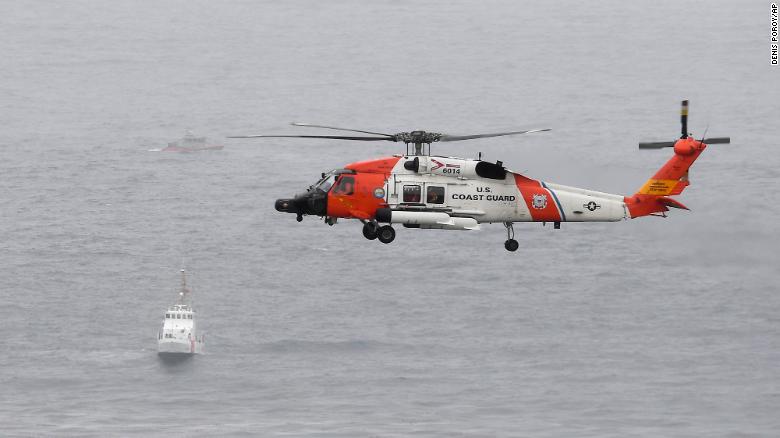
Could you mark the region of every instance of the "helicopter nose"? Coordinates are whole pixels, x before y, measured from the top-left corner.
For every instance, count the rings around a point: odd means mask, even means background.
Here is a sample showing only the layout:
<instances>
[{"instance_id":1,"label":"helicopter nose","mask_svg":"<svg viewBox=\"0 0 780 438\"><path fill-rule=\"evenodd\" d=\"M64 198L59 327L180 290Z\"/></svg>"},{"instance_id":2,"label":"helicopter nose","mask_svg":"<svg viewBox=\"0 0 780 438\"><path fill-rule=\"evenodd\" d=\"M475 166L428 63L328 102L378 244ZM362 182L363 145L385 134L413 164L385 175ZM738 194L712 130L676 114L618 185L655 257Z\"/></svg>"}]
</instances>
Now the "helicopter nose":
<instances>
[{"instance_id":1,"label":"helicopter nose","mask_svg":"<svg viewBox=\"0 0 780 438\"><path fill-rule=\"evenodd\" d=\"M293 199L277 199L275 203L275 209L280 212L296 213L297 209Z\"/></svg>"},{"instance_id":2,"label":"helicopter nose","mask_svg":"<svg viewBox=\"0 0 780 438\"><path fill-rule=\"evenodd\" d=\"M277 199L275 203L275 209L280 212L292 213L297 215L299 222L303 215L308 215L325 216L327 212L327 193L320 191L309 191L297 195L291 199L289 198Z\"/></svg>"}]
</instances>

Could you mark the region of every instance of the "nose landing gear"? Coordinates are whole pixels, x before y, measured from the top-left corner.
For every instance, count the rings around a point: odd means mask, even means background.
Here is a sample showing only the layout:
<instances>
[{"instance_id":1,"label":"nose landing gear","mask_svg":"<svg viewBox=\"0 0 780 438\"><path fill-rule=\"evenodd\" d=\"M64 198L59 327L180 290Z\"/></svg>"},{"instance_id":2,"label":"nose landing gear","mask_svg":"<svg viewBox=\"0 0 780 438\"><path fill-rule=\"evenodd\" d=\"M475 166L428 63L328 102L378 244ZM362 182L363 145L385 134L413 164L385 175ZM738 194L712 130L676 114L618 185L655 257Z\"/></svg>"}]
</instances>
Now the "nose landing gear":
<instances>
[{"instance_id":1,"label":"nose landing gear","mask_svg":"<svg viewBox=\"0 0 780 438\"><path fill-rule=\"evenodd\" d=\"M372 221L367 221L369 222L364 222L364 225L362 231L364 237L369 240L374 240L378 237L377 232L378 234L378 227L376 222Z\"/></svg>"},{"instance_id":2,"label":"nose landing gear","mask_svg":"<svg viewBox=\"0 0 780 438\"><path fill-rule=\"evenodd\" d=\"M505 222L504 225L507 231L507 239L505 242L505 249L511 252L515 251L519 248L519 244L514 238L513 222Z\"/></svg>"},{"instance_id":3,"label":"nose landing gear","mask_svg":"<svg viewBox=\"0 0 780 438\"><path fill-rule=\"evenodd\" d=\"M377 239L384 244L388 244L394 240L396 234L394 229L389 225L379 226L375 219L370 221L363 221L363 227L362 232L364 237L369 240L373 240Z\"/></svg>"}]
</instances>

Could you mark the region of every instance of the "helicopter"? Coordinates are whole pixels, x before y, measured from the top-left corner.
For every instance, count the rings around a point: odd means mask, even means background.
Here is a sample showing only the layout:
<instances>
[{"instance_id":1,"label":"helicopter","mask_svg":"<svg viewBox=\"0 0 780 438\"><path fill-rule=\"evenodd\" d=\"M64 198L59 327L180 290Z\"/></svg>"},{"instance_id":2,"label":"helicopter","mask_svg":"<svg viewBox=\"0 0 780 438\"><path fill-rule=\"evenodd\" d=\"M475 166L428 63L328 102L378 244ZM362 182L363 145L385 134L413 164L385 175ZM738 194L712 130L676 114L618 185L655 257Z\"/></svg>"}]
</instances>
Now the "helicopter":
<instances>
[{"instance_id":1,"label":"helicopter","mask_svg":"<svg viewBox=\"0 0 780 438\"><path fill-rule=\"evenodd\" d=\"M689 210L686 206L670 196L680 195L689 184L688 169L709 144L731 143L728 137L694 139L687 129L688 101L684 100L681 107L681 137L673 141L639 143L639 149L673 148L674 154L634 195L627 196L556 184L533 179L507 169L501 161L491 162L475 159L431 155L431 144L436 143L528 134L551 131L544 129L465 135L451 135L420 130L393 134L304 123L291 123L295 126L355 132L366 135L241 135L228 138L294 138L402 142L406 144L406 153L348 164L341 168L322 173L320 179L303 192L291 198L276 199L275 206L276 211L294 214L299 222L307 215L322 217L327 225L335 225L338 219L357 219L363 224L362 233L365 238L388 244L396 238L395 224L410 228L469 231L480 229L481 224L503 223L508 236L504 244L506 251L516 251L520 245L514 238L513 224L517 222L550 222L556 230L565 222L613 222L647 216L664 216L672 208Z\"/></svg>"}]
</instances>

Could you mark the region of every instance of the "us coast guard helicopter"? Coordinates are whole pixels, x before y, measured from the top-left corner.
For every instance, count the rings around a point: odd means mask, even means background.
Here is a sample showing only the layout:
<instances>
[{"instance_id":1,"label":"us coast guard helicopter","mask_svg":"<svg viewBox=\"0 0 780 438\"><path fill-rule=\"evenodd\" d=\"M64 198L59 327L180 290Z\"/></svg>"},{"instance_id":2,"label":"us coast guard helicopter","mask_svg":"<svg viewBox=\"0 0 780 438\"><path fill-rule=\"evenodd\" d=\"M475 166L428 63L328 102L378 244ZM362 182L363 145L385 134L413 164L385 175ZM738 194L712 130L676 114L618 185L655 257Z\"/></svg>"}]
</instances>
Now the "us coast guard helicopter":
<instances>
[{"instance_id":1,"label":"us coast guard helicopter","mask_svg":"<svg viewBox=\"0 0 780 438\"><path fill-rule=\"evenodd\" d=\"M664 215L670 208L689 209L671 196L678 195L689 185L688 169L709 144L730 142L730 138L711 138L696 140L687 132L688 101L683 101L681 112L681 137L677 141L640 143L639 149L673 148L675 154L632 196L606 193L540 181L506 169L501 161L489 162L480 160L430 155L431 143L456 141L550 131L546 129L467 135L452 135L422 131L405 132L392 134L301 123L292 125L362 133L370 136L314 135L259 135L235 136L229 138L269 138L274 137L403 142L407 145L405 154L352 163L321 175L321 179L306 190L292 198L278 199L274 205L277 211L295 214L299 223L306 214L323 217L327 224L334 225L338 218L357 219L363 223L362 232L365 238L388 244L397 236L393 224L409 228L454 230L478 230L481 223L503 223L508 234L504 246L509 251L516 251L520 245L514 238L513 222L552 222L556 230L562 222L609 222L651 215Z\"/></svg>"}]
</instances>

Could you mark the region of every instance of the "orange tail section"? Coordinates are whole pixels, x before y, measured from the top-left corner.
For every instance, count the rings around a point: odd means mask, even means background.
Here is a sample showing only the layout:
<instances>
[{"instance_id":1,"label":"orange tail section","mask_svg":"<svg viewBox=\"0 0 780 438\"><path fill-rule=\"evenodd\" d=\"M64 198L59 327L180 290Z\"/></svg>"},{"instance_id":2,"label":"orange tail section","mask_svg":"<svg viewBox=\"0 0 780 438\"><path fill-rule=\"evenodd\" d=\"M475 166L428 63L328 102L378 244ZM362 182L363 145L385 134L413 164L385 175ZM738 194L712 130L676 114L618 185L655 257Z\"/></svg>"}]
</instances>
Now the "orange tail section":
<instances>
[{"instance_id":1,"label":"orange tail section","mask_svg":"<svg viewBox=\"0 0 780 438\"><path fill-rule=\"evenodd\" d=\"M666 196L678 195L689 185L688 176L688 170L694 162L708 145L689 137L677 140L674 144L674 156L645 183L633 196L624 198L631 218L639 217L668 211L668 207L685 209L689 209L682 204Z\"/></svg>"}]
</instances>

